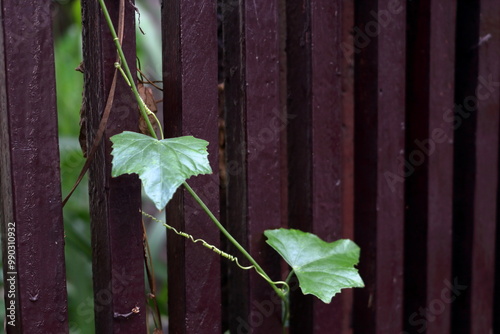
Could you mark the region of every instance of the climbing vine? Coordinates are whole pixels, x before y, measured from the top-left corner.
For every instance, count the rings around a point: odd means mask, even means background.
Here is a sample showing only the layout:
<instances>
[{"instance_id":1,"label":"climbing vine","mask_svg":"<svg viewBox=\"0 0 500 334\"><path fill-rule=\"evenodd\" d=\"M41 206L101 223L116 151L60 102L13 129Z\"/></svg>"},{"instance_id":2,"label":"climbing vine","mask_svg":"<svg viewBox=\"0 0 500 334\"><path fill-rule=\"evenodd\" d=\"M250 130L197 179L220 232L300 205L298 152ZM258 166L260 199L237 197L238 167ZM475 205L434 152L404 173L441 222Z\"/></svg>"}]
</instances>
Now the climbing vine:
<instances>
[{"instance_id":1,"label":"climbing vine","mask_svg":"<svg viewBox=\"0 0 500 334\"><path fill-rule=\"evenodd\" d=\"M324 302L329 303L334 295L344 288L363 287L363 282L355 266L359 260L359 247L351 240L340 240L328 243L313 234L291 229L268 230L264 232L268 244L279 253L290 266L291 270L286 281L273 281L255 260L233 237L218 220L187 182L189 178L202 174L208 174L212 172L208 159L207 141L190 136L164 139L162 129L154 114L141 97L123 52L120 41L103 0L99 0L100 5L116 47L119 59L114 66L127 83L134 95L149 135L126 131L111 137L113 161L112 176L116 177L125 174L137 174L141 180L145 193L153 202L158 210L163 210L178 188L183 186L223 234L250 263L250 266L242 266L237 257L222 251L201 238L190 235L158 220L144 211L143 215L163 224L170 231L195 243L199 243L224 258L235 263L242 270L255 270L274 290L283 302L285 311L283 322L285 325L288 315L288 280L296 274L302 293L314 295ZM150 119L156 120L160 136L158 138Z\"/></svg>"}]
</instances>

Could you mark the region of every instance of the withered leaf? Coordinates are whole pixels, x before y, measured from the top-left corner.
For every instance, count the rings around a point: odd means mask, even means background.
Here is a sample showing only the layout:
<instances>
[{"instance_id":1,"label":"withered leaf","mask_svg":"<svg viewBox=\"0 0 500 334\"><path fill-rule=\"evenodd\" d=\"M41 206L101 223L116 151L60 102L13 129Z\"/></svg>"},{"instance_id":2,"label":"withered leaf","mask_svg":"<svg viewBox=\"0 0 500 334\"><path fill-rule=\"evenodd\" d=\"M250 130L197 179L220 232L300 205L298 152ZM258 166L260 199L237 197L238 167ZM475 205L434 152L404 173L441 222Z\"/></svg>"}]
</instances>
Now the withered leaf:
<instances>
[{"instance_id":1,"label":"withered leaf","mask_svg":"<svg viewBox=\"0 0 500 334\"><path fill-rule=\"evenodd\" d=\"M150 111L156 114L158 110L154 97L153 92L151 88L145 86L141 82L137 86L138 91L140 96L143 100ZM149 130L145 121L141 116L139 122L139 129L142 134L150 135ZM159 129L156 119L153 115L147 115L152 125L155 132L158 133Z\"/></svg>"},{"instance_id":2,"label":"withered leaf","mask_svg":"<svg viewBox=\"0 0 500 334\"><path fill-rule=\"evenodd\" d=\"M83 155L86 159L87 156L87 144L86 127L86 123L87 117L86 112L87 106L86 108L85 86L86 85L84 85L82 93L82 102L80 112L80 120L79 124L80 126L79 141L83 154ZM84 73L84 65L83 60L75 70Z\"/></svg>"}]
</instances>

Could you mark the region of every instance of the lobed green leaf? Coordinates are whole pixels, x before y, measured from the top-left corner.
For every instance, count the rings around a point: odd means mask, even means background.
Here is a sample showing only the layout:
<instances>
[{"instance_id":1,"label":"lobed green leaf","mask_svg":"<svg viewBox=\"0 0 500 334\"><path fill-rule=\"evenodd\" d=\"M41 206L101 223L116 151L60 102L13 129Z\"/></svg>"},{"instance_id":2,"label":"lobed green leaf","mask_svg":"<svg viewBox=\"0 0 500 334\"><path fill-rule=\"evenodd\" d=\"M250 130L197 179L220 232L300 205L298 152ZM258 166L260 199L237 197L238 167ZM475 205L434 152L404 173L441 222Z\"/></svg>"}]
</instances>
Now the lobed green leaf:
<instances>
[{"instance_id":1,"label":"lobed green leaf","mask_svg":"<svg viewBox=\"0 0 500 334\"><path fill-rule=\"evenodd\" d=\"M333 296L344 288L364 287L364 284L355 266L359 261L360 249L353 241L344 239L329 243L322 240L316 235L298 230L281 228L274 230L268 230L263 233L268 238L266 242L278 252L293 269L297 277L303 293L314 295L326 303L330 303Z\"/></svg>"},{"instance_id":2,"label":"lobed green leaf","mask_svg":"<svg viewBox=\"0 0 500 334\"><path fill-rule=\"evenodd\" d=\"M207 141L190 136L179 137L159 140L140 133L126 131L110 138L113 144L112 156L113 154L112 176L116 177L125 174L138 174L142 182L145 192L159 210L164 208L180 185L192 176L212 173L208 159Z\"/></svg>"}]
</instances>

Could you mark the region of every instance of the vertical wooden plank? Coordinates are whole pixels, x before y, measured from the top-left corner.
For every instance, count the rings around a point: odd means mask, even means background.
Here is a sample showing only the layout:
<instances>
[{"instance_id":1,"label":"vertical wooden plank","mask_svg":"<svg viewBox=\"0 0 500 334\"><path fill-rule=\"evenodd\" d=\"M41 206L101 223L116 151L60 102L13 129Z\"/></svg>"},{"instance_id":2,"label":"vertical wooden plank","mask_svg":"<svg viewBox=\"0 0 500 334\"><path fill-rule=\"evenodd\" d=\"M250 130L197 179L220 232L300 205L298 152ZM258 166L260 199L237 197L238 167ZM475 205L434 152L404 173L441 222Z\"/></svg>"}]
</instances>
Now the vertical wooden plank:
<instances>
[{"instance_id":1,"label":"vertical wooden plank","mask_svg":"<svg viewBox=\"0 0 500 334\"><path fill-rule=\"evenodd\" d=\"M55 81L50 1L26 1L23 6L11 1L1 1L0 50L0 141L1 152L0 169L0 192L4 291L6 310L5 324L7 333L68 333L67 312L67 301L64 258L64 237L62 216L55 88Z\"/></svg>"},{"instance_id":2,"label":"vertical wooden plank","mask_svg":"<svg viewBox=\"0 0 500 334\"><path fill-rule=\"evenodd\" d=\"M343 172L341 184L343 194L342 197L342 215L343 237L354 240L354 106L354 62L353 37L352 33L354 25L354 1L344 1L341 8L342 26L342 41L340 45L341 52L342 76L342 119L343 153L342 162L343 168ZM352 333L352 324L353 290L348 290L343 292L343 328L342 333L347 334Z\"/></svg>"},{"instance_id":3,"label":"vertical wooden plank","mask_svg":"<svg viewBox=\"0 0 500 334\"><path fill-rule=\"evenodd\" d=\"M467 18L468 31L457 25L458 32L462 33L457 40L457 85L455 103L461 107L456 109L455 119L456 127L455 198L455 250L454 275L462 287L463 293L454 305L453 331L458 333L479 332L489 333L493 327L493 293L497 190L498 143L499 119L499 76L498 55L500 51L500 39L491 32L500 30L498 19L500 12L500 4L495 1L484 0L472 8L470 3L458 2L458 20Z\"/></svg>"},{"instance_id":4,"label":"vertical wooden plank","mask_svg":"<svg viewBox=\"0 0 500 334\"><path fill-rule=\"evenodd\" d=\"M341 1L291 1L287 3L288 49L289 115L289 168L290 172L289 221L291 227L315 233L326 241L333 241L342 237L342 186L343 158L341 99L341 68L339 47L341 40ZM342 325L342 295L335 297L331 304L327 305L311 296L303 296L298 289L292 298L291 333L306 333L340 332Z\"/></svg>"},{"instance_id":5,"label":"vertical wooden plank","mask_svg":"<svg viewBox=\"0 0 500 334\"><path fill-rule=\"evenodd\" d=\"M500 213L497 209L497 219L496 240L495 274L495 286L494 303L493 314L496 315L500 314L500 229L499 225L500 219ZM494 315L493 333L500 331L500 317ZM499 207L500 203L500 179L499 184L497 192L497 208ZM500 171L500 167L498 170Z\"/></svg>"},{"instance_id":6,"label":"vertical wooden plank","mask_svg":"<svg viewBox=\"0 0 500 334\"><path fill-rule=\"evenodd\" d=\"M455 1L421 1L408 4L407 83L407 108L406 112L407 146L405 161L406 194L405 261L405 306L404 325L407 333L450 333L451 297L453 293L449 287L451 280L452 238L452 194L453 176L450 172L453 167L453 122L446 117L453 113L455 22ZM428 313L421 313L424 308Z\"/></svg>"},{"instance_id":7,"label":"vertical wooden plank","mask_svg":"<svg viewBox=\"0 0 500 334\"><path fill-rule=\"evenodd\" d=\"M494 294L494 301L493 314L496 315L500 314L500 222L500 211L497 210L497 214L496 243L495 271ZM500 331L500 317L494 315L493 324L493 333ZM500 206L500 177L498 181L497 194L497 208ZM500 172L500 162L497 171ZM500 156L500 144L499 146L499 158Z\"/></svg>"},{"instance_id":8,"label":"vertical wooden plank","mask_svg":"<svg viewBox=\"0 0 500 334\"><path fill-rule=\"evenodd\" d=\"M356 56L355 83L355 99L356 103L355 130L355 240L361 247L360 272L366 284L365 289L355 289L354 316L354 332L359 333L397 333L402 331L402 325L404 201L404 192L403 167L400 162L404 155L405 71L405 27L406 13L405 2L399 1L379 0L381 1L361 1L356 4L355 14L354 43Z\"/></svg>"},{"instance_id":9,"label":"vertical wooden plank","mask_svg":"<svg viewBox=\"0 0 500 334\"><path fill-rule=\"evenodd\" d=\"M428 197L427 274L427 299L426 304L429 308L436 309L436 319L428 317L428 333L446 333L450 332L451 307L448 300L443 296L443 290L451 291L447 284L451 281L452 257L452 207L453 177L449 172L453 167L453 123L445 120L445 113L449 113L453 108L452 104L454 91L455 21L456 1L440 1L432 0L430 18L431 23L430 44L429 113L427 137L429 141L428 190ZM444 310L437 310L436 305L442 306L435 300L440 300L447 305ZM431 151L431 140L435 145L435 152ZM410 257L405 261L411 261Z\"/></svg>"},{"instance_id":10,"label":"vertical wooden plank","mask_svg":"<svg viewBox=\"0 0 500 334\"><path fill-rule=\"evenodd\" d=\"M214 174L206 176L198 176L188 182L217 217L219 210L218 137L217 49L217 31L216 0L206 0L198 1L195 7L191 1L184 0L176 1L163 1L162 21L163 43L165 133L167 137L186 135L191 135L209 141L209 158ZM214 333L221 332L221 310L220 257L201 246L169 233L168 238L169 306L169 333ZM167 208L167 221L178 229L188 232L196 238L202 238L215 246L219 245L220 234L215 226L184 189L178 191Z\"/></svg>"},{"instance_id":11,"label":"vertical wooden plank","mask_svg":"<svg viewBox=\"0 0 500 334\"><path fill-rule=\"evenodd\" d=\"M472 299L472 318L471 333L493 332L493 321L494 317L493 308L495 246L497 198L498 164L500 96L500 66L499 62L500 48L500 38L497 34L493 35L492 31L500 31L500 2L491 0L482 0L481 5L479 39L478 44L490 35L490 40L479 45L479 67L478 84L476 88L477 108L476 149L476 165L477 171L475 176L474 219L472 266L471 270L473 274L471 287L473 292Z\"/></svg>"},{"instance_id":12,"label":"vertical wooden plank","mask_svg":"<svg viewBox=\"0 0 500 334\"><path fill-rule=\"evenodd\" d=\"M449 172L453 167L453 123L445 120L445 114L453 109L452 105L454 90L454 74L456 1L441 1L433 0L431 4L431 33L430 38L429 121L427 138L436 145L433 153L429 150L428 183L428 200L427 271L427 300L425 305L435 310L436 319L428 318L428 334L450 333L451 308L449 300L442 296L444 291L452 292L447 283L452 281L451 275L452 267L452 209L453 177ZM444 311L440 309L441 304L437 300L446 303ZM405 261L411 261L410 257Z\"/></svg>"},{"instance_id":13,"label":"vertical wooden plank","mask_svg":"<svg viewBox=\"0 0 500 334\"><path fill-rule=\"evenodd\" d=\"M224 28L226 109L228 188L228 228L249 251L273 279L279 279L280 267L277 255L265 243L264 230L281 227L281 216L280 137L286 126L286 119L281 114L280 96L279 35L279 1L242 1L225 1ZM236 269L230 271L230 304L229 325L232 333L275 333L281 331L280 301L266 282L254 272L243 272Z\"/></svg>"},{"instance_id":14,"label":"vertical wooden plank","mask_svg":"<svg viewBox=\"0 0 500 334\"><path fill-rule=\"evenodd\" d=\"M128 175L115 178L111 178L111 146L110 137L125 130L138 131L138 117L137 105L129 88L121 76L118 77L113 106L102 141L89 170L89 186L93 258L94 308L97 333L146 333L145 313L143 240L140 211L140 182L136 175ZM83 39L85 94L87 108L87 146L91 147L105 106L112 80L117 53L107 26L97 1L82 1ZM131 71L135 71L135 29L134 10L126 0L125 27L123 46ZM108 9L116 26L118 19L119 1L107 1ZM134 307L140 307L140 312L124 318L115 315L130 313Z\"/></svg>"},{"instance_id":15,"label":"vertical wooden plank","mask_svg":"<svg viewBox=\"0 0 500 334\"><path fill-rule=\"evenodd\" d=\"M280 268L277 254L266 244L263 232L267 229L277 228L281 226L280 144L279 140L284 121L281 115L280 93L279 50L279 0L272 0L261 2L244 0L242 10L243 16L244 50L245 92L247 175L247 204L248 208L246 220L247 226L248 249L255 259L273 279L279 279ZM260 276L250 271L249 276L249 289L247 295L249 305L248 323L251 328L251 333L272 333L281 331L281 304L276 302L276 296L268 284Z\"/></svg>"}]
</instances>

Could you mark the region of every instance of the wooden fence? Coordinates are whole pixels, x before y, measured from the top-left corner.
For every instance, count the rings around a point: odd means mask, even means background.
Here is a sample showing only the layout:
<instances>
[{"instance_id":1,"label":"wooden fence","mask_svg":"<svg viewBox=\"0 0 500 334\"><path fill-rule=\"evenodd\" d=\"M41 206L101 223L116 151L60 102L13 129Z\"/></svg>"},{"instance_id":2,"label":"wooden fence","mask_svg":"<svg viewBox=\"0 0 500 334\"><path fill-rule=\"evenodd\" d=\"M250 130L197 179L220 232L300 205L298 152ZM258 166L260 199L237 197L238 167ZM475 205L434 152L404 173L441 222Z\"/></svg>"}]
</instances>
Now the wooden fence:
<instances>
[{"instance_id":1,"label":"wooden fence","mask_svg":"<svg viewBox=\"0 0 500 334\"><path fill-rule=\"evenodd\" d=\"M290 333L500 333L500 271L497 224L500 90L500 2L493 0L348 1L332 0L208 0L168 0L162 4L164 114L167 136L189 134L208 140L211 166L219 166L218 75L223 77L225 134L223 184L218 172L189 182L275 280L284 272L276 253L264 243L263 230L285 226L311 231L330 241L344 237L353 238L362 249L359 269L367 287L341 293L329 306L293 290ZM68 333L68 323L57 126L50 0L1 1L0 17L0 168L2 237L7 333ZM118 79L114 108L105 135L90 169L90 185L96 333L146 333L146 304L140 208L140 183L135 176L110 178L110 136L137 125L138 115L126 83ZM281 333L281 308L268 285L254 272L240 271L205 249L169 233L168 237L169 333ZM89 141L95 136L113 76L115 52L97 1L82 0L84 57ZM182 190L167 207L167 219L172 225L217 245L225 245L216 229ZM134 9L127 4L124 46L131 64L135 63ZM108 6L116 22L119 0L108 1ZM136 306L142 311L127 318L113 316L126 313ZM217 7L222 21L222 35L217 36ZM218 39L223 45L222 57L218 57Z\"/></svg>"}]
</instances>

